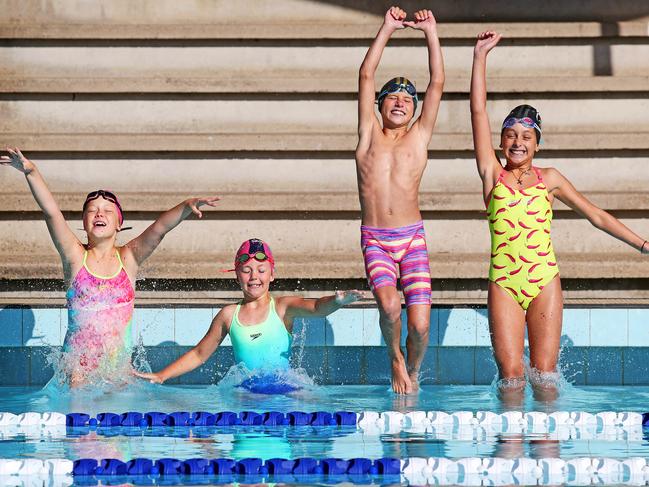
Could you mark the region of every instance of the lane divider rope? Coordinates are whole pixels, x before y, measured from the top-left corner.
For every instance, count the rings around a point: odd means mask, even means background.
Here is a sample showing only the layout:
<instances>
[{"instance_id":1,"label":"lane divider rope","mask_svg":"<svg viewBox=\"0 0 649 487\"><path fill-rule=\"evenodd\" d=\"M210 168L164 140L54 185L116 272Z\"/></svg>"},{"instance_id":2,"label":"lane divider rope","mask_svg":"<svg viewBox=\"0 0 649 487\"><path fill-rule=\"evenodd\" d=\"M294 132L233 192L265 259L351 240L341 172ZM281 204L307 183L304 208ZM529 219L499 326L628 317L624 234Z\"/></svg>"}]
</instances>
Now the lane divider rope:
<instances>
[{"instance_id":1,"label":"lane divider rope","mask_svg":"<svg viewBox=\"0 0 649 487\"><path fill-rule=\"evenodd\" d=\"M17 414L0 411L0 427L55 426L100 428L121 427L165 427L218 426L357 426L362 428L381 427L392 430L431 426L454 425L488 426L505 431L551 432L561 427L612 427L629 428L649 426L649 413L607 411L594 414L582 411L560 411L549 413L534 411L530 412L510 411L499 413L488 411L460 411L449 413L438 411L414 411L406 413L395 411L376 412L372 411L353 412L347 411L318 411L314 412L292 411L286 413L275 411L262 412L246 411L196 412L179 411L171 413L151 412L100 413L95 416L86 413L28 412Z\"/></svg>"},{"instance_id":2,"label":"lane divider rope","mask_svg":"<svg viewBox=\"0 0 649 487\"><path fill-rule=\"evenodd\" d=\"M239 460L225 458L213 459L196 458L184 460L169 458L156 459L138 458L127 461L112 459L80 459L73 461L65 459L34 460L0 459L0 479L8 477L37 477L42 478L67 476L103 479L107 477L162 479L179 483L192 477L216 477L219 481L240 479L247 482L269 480L287 481L308 477L340 479L379 476L390 476L416 484L500 485L504 483L539 485L569 483L584 485L607 483L642 485L649 481L648 458L634 457L621 460L603 457L583 457L566 460L558 458L481 458L473 457L454 460L439 457L421 458L414 457L405 459L389 458L372 459L364 458L341 459L337 458L316 459L312 458L285 459L281 458L268 459L250 458Z\"/></svg>"}]
</instances>

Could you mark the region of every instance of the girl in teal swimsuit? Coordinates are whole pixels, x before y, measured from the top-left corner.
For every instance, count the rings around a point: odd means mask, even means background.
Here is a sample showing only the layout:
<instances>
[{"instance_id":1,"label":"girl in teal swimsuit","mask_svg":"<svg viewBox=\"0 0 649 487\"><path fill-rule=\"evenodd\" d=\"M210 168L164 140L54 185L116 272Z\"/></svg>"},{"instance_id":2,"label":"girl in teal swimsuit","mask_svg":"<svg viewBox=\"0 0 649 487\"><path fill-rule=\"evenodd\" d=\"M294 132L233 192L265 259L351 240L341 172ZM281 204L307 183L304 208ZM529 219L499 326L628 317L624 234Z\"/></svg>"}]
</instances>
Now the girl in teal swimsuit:
<instances>
[{"instance_id":1,"label":"girl in teal swimsuit","mask_svg":"<svg viewBox=\"0 0 649 487\"><path fill-rule=\"evenodd\" d=\"M288 369L294 319L299 317L318 316L327 316L345 305L362 298L360 291L346 291L316 299L306 299L299 296L284 296L276 299L271 296L269 287L274 278L274 261L269 245L258 239L250 239L243 243L236 254L234 271L244 297L239 303L226 306L215 316L207 333L194 348L157 373L135 372L137 376L149 380L153 383L161 383L191 371L205 363L229 333L231 338L235 361L252 373L282 371Z\"/></svg>"}]
</instances>

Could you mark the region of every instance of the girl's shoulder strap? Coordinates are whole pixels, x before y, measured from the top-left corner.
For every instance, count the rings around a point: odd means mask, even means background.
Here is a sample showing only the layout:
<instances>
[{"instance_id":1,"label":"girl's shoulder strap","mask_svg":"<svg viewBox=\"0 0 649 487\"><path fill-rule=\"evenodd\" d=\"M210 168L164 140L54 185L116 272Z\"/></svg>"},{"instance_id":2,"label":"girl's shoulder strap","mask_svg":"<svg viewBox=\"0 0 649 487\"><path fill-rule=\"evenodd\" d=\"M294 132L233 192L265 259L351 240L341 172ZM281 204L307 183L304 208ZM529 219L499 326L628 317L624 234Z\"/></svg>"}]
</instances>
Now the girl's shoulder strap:
<instances>
[{"instance_id":1,"label":"girl's shoulder strap","mask_svg":"<svg viewBox=\"0 0 649 487\"><path fill-rule=\"evenodd\" d=\"M239 301L236 305L236 306L232 315L232 317L230 321L230 326L235 323L238 323L238 317L241 306L243 301Z\"/></svg>"},{"instance_id":2,"label":"girl's shoulder strap","mask_svg":"<svg viewBox=\"0 0 649 487\"><path fill-rule=\"evenodd\" d=\"M543 179L541 171L538 167L532 166L532 168L535 173L537 177L539 182L544 182Z\"/></svg>"},{"instance_id":3,"label":"girl's shoulder strap","mask_svg":"<svg viewBox=\"0 0 649 487\"><path fill-rule=\"evenodd\" d=\"M116 256L119 262L121 268L124 268L124 265L122 260L121 255L119 248L116 248Z\"/></svg>"}]
</instances>

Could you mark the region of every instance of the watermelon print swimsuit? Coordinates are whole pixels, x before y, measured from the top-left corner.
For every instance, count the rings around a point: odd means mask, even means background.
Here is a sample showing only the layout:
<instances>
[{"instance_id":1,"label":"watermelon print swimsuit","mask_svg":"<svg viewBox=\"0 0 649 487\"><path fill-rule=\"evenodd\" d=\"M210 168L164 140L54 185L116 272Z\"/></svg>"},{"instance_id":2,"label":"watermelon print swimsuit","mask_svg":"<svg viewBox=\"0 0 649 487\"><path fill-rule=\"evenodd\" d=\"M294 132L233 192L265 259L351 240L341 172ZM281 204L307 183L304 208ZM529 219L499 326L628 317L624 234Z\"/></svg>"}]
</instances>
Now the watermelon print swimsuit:
<instances>
[{"instance_id":1,"label":"watermelon print swimsuit","mask_svg":"<svg viewBox=\"0 0 649 487\"><path fill-rule=\"evenodd\" d=\"M492 191L487 207L487 212L491 237L491 254L489 279L505 289L523 309L527 310L530 304L559 272L550 236L551 224L553 214L547 188L538 169L532 167L537 177L537 181L533 186L520 190L513 189L506 184L503 177L506 170L502 170Z\"/></svg>"}]
</instances>

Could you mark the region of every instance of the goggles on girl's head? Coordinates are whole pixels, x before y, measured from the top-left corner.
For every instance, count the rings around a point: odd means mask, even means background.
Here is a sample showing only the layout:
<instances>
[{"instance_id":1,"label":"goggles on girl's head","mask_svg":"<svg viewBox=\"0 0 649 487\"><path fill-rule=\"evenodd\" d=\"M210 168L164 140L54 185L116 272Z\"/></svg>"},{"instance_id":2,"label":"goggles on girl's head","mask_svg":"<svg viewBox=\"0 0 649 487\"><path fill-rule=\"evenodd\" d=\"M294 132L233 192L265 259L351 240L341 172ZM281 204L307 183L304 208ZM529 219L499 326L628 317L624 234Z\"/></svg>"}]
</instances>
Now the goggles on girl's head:
<instances>
[{"instance_id":1,"label":"goggles on girl's head","mask_svg":"<svg viewBox=\"0 0 649 487\"><path fill-rule=\"evenodd\" d=\"M509 128L513 127L517 122L527 128L532 128L536 130L540 133L542 132L541 128L532 118L528 117L519 118L513 117L509 117L503 122L502 129Z\"/></svg>"},{"instance_id":2,"label":"goggles on girl's head","mask_svg":"<svg viewBox=\"0 0 649 487\"><path fill-rule=\"evenodd\" d=\"M234 260L235 270L252 259L256 260L259 262L269 262L272 268L274 268L274 261L272 253L269 246L262 240L255 238L245 241L238 250Z\"/></svg>"},{"instance_id":3,"label":"goggles on girl's head","mask_svg":"<svg viewBox=\"0 0 649 487\"><path fill-rule=\"evenodd\" d=\"M271 259L263 251L259 251L252 254L246 253L242 253L237 256L236 261L236 265L242 265L249 261L249 260L254 259L261 262Z\"/></svg>"},{"instance_id":4,"label":"goggles on girl's head","mask_svg":"<svg viewBox=\"0 0 649 487\"><path fill-rule=\"evenodd\" d=\"M110 202L116 205L119 215L119 220L120 226L123 222L123 213L122 208L116 195L112 192L105 190L101 189L96 191L91 192L88 194L84 203L82 211L84 211L89 203L90 202L101 197Z\"/></svg>"},{"instance_id":5,"label":"goggles on girl's head","mask_svg":"<svg viewBox=\"0 0 649 487\"><path fill-rule=\"evenodd\" d=\"M382 88L377 98L377 101L380 107L383 100L387 95L401 92L405 92L412 97L415 109L418 101L416 86L405 77L397 77L388 81Z\"/></svg>"}]
</instances>

